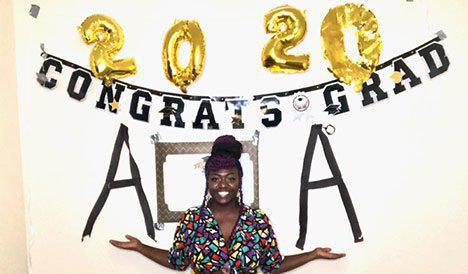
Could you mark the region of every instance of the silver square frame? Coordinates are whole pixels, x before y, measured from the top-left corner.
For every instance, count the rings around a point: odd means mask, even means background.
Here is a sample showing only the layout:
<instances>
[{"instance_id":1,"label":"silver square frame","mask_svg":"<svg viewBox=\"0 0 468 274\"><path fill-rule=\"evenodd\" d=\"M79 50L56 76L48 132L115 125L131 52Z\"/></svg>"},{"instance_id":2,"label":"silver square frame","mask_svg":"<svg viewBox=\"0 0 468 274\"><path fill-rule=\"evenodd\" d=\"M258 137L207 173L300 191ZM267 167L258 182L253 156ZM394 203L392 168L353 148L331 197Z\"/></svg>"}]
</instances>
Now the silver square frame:
<instances>
[{"instance_id":1,"label":"silver square frame","mask_svg":"<svg viewBox=\"0 0 468 274\"><path fill-rule=\"evenodd\" d=\"M168 155L193 154L210 154L213 142L159 142L157 139L153 141L155 146L156 170L157 209L157 224L159 227L163 223L178 222L183 214L183 211L172 211L170 210L165 198L164 175L164 164L166 161ZM258 152L258 137L252 141L240 141L243 146L243 153L247 153L253 164L253 185L254 183L253 190L254 198L253 202L250 206L253 208L259 208L259 199Z\"/></svg>"}]
</instances>

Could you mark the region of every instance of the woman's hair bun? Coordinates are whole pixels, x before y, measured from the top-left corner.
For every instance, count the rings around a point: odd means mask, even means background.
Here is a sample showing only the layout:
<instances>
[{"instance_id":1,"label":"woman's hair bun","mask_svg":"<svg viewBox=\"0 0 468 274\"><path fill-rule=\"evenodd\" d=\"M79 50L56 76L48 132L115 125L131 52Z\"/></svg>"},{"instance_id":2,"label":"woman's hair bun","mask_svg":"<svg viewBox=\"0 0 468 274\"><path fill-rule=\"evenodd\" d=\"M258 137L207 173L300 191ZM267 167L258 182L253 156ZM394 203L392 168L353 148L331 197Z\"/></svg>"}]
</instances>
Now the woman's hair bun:
<instances>
[{"instance_id":1,"label":"woman's hair bun","mask_svg":"<svg viewBox=\"0 0 468 274\"><path fill-rule=\"evenodd\" d=\"M235 139L235 137L231 135L225 135L218 137L214 142L212 148L211 154L212 156L217 155L228 155L238 160L240 159L242 152L243 147L241 143Z\"/></svg>"}]
</instances>

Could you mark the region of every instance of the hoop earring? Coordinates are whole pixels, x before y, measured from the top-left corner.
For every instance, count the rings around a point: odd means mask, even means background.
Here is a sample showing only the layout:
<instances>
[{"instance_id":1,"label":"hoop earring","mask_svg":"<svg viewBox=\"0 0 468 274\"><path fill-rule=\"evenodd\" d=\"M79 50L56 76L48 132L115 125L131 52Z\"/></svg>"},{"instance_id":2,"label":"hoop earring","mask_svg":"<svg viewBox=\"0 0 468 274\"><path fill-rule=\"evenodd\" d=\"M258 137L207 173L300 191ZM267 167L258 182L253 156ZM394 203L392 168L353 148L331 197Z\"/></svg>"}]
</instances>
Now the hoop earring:
<instances>
[{"instance_id":1,"label":"hoop earring","mask_svg":"<svg viewBox=\"0 0 468 274\"><path fill-rule=\"evenodd\" d=\"M205 197L205 205L207 205L208 201L212 198L211 194L208 192Z\"/></svg>"}]
</instances>

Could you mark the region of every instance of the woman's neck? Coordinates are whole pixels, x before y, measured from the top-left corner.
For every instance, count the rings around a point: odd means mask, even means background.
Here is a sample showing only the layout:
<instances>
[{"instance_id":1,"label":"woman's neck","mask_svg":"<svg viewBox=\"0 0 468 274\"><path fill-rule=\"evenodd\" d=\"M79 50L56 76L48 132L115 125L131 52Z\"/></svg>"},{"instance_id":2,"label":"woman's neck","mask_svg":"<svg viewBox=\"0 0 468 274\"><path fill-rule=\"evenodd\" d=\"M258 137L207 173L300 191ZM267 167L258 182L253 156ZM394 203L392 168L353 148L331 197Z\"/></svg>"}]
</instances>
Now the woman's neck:
<instances>
[{"instance_id":1,"label":"woman's neck","mask_svg":"<svg viewBox=\"0 0 468 274\"><path fill-rule=\"evenodd\" d=\"M240 205L236 199L234 199L228 203L224 204L220 204L215 201L213 200L215 199L210 199L207 205L212 212L228 212L239 211L240 209Z\"/></svg>"}]
</instances>

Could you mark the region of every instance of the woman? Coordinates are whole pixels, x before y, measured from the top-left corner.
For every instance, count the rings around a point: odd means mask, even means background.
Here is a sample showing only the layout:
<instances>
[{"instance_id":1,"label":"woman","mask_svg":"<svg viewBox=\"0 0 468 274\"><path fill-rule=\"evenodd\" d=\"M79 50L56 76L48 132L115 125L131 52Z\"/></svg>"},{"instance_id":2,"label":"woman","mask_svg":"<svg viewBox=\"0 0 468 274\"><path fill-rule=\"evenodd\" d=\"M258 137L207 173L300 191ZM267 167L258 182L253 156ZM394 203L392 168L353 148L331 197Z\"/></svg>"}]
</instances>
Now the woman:
<instances>
[{"instance_id":1,"label":"woman","mask_svg":"<svg viewBox=\"0 0 468 274\"><path fill-rule=\"evenodd\" d=\"M288 271L316 259L336 259L345 256L345 254L332 253L330 248L317 248L310 252L289 256L282 257L278 249L276 238L268 218L264 212L258 209L253 209L243 203L242 182L243 170L239 161L242 151L242 144L232 136L226 135L216 139L213 145L211 155L207 160L205 166L206 185L204 199L201 206L188 209L182 217L177 227L172 248L168 251L144 245L137 239L127 234L126 238L130 241L124 242L110 240L111 245L121 248L136 251L161 265L172 269L183 270L190 266L195 273L256 273L256 269L260 268L264 273L279 273Z\"/></svg>"}]
</instances>

